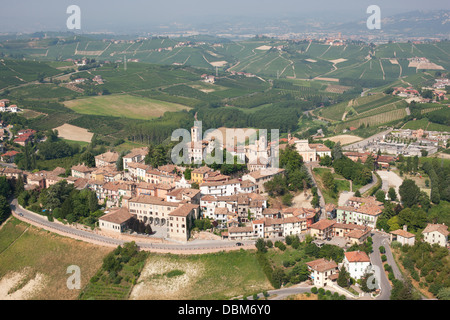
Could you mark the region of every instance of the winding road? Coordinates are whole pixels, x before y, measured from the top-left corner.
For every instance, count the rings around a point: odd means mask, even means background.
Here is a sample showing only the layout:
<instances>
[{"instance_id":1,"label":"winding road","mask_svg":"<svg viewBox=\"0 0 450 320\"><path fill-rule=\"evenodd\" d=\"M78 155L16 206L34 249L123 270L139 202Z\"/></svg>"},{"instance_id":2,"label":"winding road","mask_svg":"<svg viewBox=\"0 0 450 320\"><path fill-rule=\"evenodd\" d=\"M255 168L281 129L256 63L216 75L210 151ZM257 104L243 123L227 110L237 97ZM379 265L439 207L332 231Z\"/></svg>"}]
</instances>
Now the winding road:
<instances>
[{"instance_id":1,"label":"winding road","mask_svg":"<svg viewBox=\"0 0 450 320\"><path fill-rule=\"evenodd\" d=\"M17 202L15 198L11 203L12 212L14 217L37 227L42 228L61 235L99 245L116 247L132 240L118 239L99 234L94 231L79 229L71 225L65 225L59 222L50 222L46 217L22 208ZM142 250L164 253L170 252L173 253L196 254L216 252L225 250L254 249L254 245L255 241L240 241L244 246L236 246L237 241L221 240L193 240L186 243L177 243L167 240L162 243L156 242L152 242L151 238L146 241L136 237L135 242Z\"/></svg>"}]
</instances>

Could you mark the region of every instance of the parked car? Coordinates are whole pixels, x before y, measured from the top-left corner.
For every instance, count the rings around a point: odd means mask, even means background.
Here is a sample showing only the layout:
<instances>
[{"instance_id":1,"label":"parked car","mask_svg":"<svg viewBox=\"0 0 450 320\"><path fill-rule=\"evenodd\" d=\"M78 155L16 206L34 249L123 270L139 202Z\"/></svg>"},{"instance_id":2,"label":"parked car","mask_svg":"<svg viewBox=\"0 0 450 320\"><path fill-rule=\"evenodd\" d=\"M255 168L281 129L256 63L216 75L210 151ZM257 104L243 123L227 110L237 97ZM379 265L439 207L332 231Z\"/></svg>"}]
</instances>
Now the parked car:
<instances>
[{"instance_id":1,"label":"parked car","mask_svg":"<svg viewBox=\"0 0 450 320\"><path fill-rule=\"evenodd\" d=\"M238 242L237 241L236 246L243 246L244 244L240 242Z\"/></svg>"}]
</instances>

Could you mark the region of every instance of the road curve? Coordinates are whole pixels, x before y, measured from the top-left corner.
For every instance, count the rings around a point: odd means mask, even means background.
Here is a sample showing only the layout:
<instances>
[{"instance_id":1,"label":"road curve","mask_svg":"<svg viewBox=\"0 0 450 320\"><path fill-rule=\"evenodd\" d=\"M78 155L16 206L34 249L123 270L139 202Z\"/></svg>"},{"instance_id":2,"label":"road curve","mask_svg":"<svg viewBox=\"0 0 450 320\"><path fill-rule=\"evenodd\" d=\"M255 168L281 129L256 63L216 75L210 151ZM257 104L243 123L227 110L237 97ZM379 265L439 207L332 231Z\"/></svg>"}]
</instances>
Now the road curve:
<instances>
[{"instance_id":1,"label":"road curve","mask_svg":"<svg viewBox=\"0 0 450 320\"><path fill-rule=\"evenodd\" d=\"M81 230L69 225L65 225L58 222L51 222L45 217L25 209L18 205L16 198L11 203L11 208L14 217L39 228L42 228L55 233L75 239L99 245L105 246L116 247L132 240L124 240L108 237L104 235L98 234L92 231ZM184 243L156 243L139 241L140 239L136 238L135 243L143 250L164 253L191 254L211 253L226 250L251 249L255 249L254 241L240 241L245 245L237 247L235 241L221 240L195 240Z\"/></svg>"}]
</instances>

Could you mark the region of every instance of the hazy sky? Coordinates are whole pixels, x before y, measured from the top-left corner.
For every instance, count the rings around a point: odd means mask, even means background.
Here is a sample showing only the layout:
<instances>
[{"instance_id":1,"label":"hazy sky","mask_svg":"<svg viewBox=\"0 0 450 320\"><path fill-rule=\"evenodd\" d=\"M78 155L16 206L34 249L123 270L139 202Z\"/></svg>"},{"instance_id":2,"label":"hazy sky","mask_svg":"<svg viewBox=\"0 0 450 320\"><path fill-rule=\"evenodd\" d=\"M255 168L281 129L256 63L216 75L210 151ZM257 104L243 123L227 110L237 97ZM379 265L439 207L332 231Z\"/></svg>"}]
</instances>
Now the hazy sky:
<instances>
[{"instance_id":1,"label":"hazy sky","mask_svg":"<svg viewBox=\"0 0 450 320\"><path fill-rule=\"evenodd\" d=\"M450 0L369 0L246 0L164 0L59 0L0 0L0 32L25 32L54 30L61 31L66 30L66 21L69 16L65 11L69 5L78 5L81 9L82 32L104 31L112 28L125 31L133 30L147 26L163 24L171 24L179 22L196 24L204 22L223 21L230 17L250 18L255 19L259 17L274 18L287 16L302 19L318 16L345 22L367 19L366 9L370 5L375 4L380 6L382 16L388 16L399 13L418 10L450 9Z\"/></svg>"}]
</instances>

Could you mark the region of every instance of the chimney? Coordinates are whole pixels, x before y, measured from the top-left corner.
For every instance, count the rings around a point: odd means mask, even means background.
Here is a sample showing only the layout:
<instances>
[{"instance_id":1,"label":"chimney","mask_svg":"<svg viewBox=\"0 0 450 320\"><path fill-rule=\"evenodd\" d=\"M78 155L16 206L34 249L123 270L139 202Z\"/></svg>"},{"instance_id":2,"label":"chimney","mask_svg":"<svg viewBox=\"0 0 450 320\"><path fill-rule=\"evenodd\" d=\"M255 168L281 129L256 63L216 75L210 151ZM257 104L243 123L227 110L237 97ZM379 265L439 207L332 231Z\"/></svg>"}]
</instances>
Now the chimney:
<instances>
[{"instance_id":1,"label":"chimney","mask_svg":"<svg viewBox=\"0 0 450 320\"><path fill-rule=\"evenodd\" d=\"M407 225L404 225L403 228L404 231L407 231Z\"/></svg>"}]
</instances>

